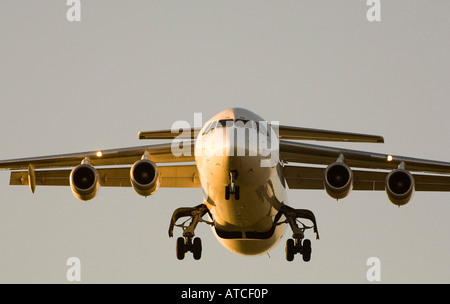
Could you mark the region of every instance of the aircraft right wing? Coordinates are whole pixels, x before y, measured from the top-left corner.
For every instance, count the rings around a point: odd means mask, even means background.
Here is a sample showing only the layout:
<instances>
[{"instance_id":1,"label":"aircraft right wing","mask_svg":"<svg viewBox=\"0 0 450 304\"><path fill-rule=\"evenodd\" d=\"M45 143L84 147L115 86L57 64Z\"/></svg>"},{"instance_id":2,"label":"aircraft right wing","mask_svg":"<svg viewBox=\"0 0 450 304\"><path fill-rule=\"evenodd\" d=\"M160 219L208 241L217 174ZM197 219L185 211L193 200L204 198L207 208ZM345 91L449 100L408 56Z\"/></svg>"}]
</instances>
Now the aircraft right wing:
<instances>
[{"instance_id":1,"label":"aircraft right wing","mask_svg":"<svg viewBox=\"0 0 450 304\"><path fill-rule=\"evenodd\" d=\"M115 149L101 150L55 155L16 159L6 160L0 161L0 170L16 170L27 169L31 164L35 169L44 168L52 168L73 167L80 164L85 157L89 158L91 165L96 166L125 165L129 165L140 159L146 151L148 152L149 160L158 163L189 162L194 162L194 142L189 140L187 144L181 147L177 146L177 152L180 152L180 155L174 155L171 143L142 146Z\"/></svg>"},{"instance_id":2,"label":"aircraft right wing","mask_svg":"<svg viewBox=\"0 0 450 304\"><path fill-rule=\"evenodd\" d=\"M10 185L28 185L33 193L36 186L46 185L59 186L70 186L75 196L80 199L86 201L95 197L99 186L132 187L141 195L146 196L153 194L158 187L200 187L199 175L195 164L194 147L194 141L187 140L173 145L172 143L104 150L25 158L6 160L0 161L0 170L11 170Z\"/></svg>"},{"instance_id":3,"label":"aircraft right wing","mask_svg":"<svg viewBox=\"0 0 450 304\"><path fill-rule=\"evenodd\" d=\"M196 165L166 165L164 166L158 166L160 177L160 187L181 188L201 188L198 171ZM130 174L131 166L115 168L101 168L97 169L99 176L100 186L105 187L131 187ZM36 186L70 186L69 177L72 170L61 169L59 170L36 170L35 173ZM11 171L10 185L29 185L29 176L28 171Z\"/></svg>"}]
</instances>

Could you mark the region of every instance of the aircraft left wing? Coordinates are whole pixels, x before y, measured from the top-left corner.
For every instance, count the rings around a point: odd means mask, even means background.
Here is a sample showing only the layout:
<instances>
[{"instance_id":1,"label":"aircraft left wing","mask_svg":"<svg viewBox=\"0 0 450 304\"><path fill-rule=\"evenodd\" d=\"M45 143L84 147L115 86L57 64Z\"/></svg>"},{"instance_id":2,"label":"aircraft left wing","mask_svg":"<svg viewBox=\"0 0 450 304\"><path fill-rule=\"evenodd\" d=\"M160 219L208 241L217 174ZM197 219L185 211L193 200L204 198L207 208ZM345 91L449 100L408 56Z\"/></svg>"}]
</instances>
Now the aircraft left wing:
<instances>
[{"instance_id":1,"label":"aircraft left wing","mask_svg":"<svg viewBox=\"0 0 450 304\"><path fill-rule=\"evenodd\" d=\"M283 163L292 163L296 165L284 165L283 170L285 181L291 189L325 189L330 196L336 199L344 198L353 190L365 190L370 191L385 190L391 202L399 206L409 203L414 191L450 191L450 162L445 162L392 155L314 145L280 140L280 158ZM319 167L310 165L327 165L327 167ZM426 173L421 174L416 172Z\"/></svg>"},{"instance_id":2,"label":"aircraft left wing","mask_svg":"<svg viewBox=\"0 0 450 304\"><path fill-rule=\"evenodd\" d=\"M287 166L283 167L285 179L290 189L325 189L324 180L325 168L297 166ZM380 191L386 191L386 178L389 172L375 172L359 170L353 170L353 190ZM415 191L435 191L439 192L450 191L450 176L437 176L421 174L413 174L415 182Z\"/></svg>"},{"instance_id":3,"label":"aircraft left wing","mask_svg":"<svg viewBox=\"0 0 450 304\"><path fill-rule=\"evenodd\" d=\"M386 154L361 151L309 144L280 140L280 159L286 163L297 163L312 164L329 165L335 161L342 155L347 165L351 167L374 169L381 169L390 170L397 169L401 163L404 163L406 170L430 173L450 174L450 162L446 162L415 158Z\"/></svg>"}]
</instances>

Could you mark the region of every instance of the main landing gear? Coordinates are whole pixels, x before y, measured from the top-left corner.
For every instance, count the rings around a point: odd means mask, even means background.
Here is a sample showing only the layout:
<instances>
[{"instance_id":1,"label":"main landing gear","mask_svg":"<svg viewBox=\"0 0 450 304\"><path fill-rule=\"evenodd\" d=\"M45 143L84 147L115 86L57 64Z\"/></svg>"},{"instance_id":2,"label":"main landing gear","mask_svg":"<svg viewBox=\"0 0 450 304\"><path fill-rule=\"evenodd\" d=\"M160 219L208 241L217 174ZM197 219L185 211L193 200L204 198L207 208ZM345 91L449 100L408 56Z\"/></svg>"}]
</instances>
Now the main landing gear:
<instances>
[{"instance_id":1,"label":"main landing gear","mask_svg":"<svg viewBox=\"0 0 450 304\"><path fill-rule=\"evenodd\" d=\"M319 239L316 221L313 212L305 209L294 209L284 204L276 216L274 222L278 225L285 223L289 224L293 232L292 238L288 239L286 242L286 261L293 261L295 254L299 253L302 257L304 262L310 262L312 250L311 245L311 241L308 239L304 239L304 231L307 229L313 229L316 234L316 238ZM313 226L307 226L300 222L297 218L301 218L309 220L313 223ZM283 214L286 218L285 221L278 223L278 221ZM298 224L302 225L301 229Z\"/></svg>"},{"instance_id":2,"label":"main landing gear","mask_svg":"<svg viewBox=\"0 0 450 304\"><path fill-rule=\"evenodd\" d=\"M196 237L194 238L195 234L194 231L196 227L199 222L204 222L210 225L213 225L213 222L205 221L202 217L208 213L212 219L212 217L207 207L203 204L197 206L189 208L179 208L174 211L171 220L169 228L169 237L173 237L173 230L175 226L183 228L183 237L178 237L176 244L176 255L179 260L183 260L187 252L192 252L195 260L199 260L201 258L202 248L202 243L200 238ZM176 224L177 220L183 217L189 217L185 221L180 224Z\"/></svg>"}]
</instances>

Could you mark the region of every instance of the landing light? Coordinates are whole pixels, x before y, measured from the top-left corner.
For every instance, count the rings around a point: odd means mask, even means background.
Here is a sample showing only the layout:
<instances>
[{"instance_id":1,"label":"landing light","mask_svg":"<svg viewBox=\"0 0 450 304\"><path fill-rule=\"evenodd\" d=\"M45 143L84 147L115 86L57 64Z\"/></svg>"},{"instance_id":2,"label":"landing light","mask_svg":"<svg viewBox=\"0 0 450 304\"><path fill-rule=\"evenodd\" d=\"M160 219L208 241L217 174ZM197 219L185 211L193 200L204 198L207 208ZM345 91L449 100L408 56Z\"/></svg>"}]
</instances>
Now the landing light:
<instances>
[{"instance_id":1,"label":"landing light","mask_svg":"<svg viewBox=\"0 0 450 304\"><path fill-rule=\"evenodd\" d=\"M388 155L387 157L387 161L392 161L393 160L393 156L392 155Z\"/></svg>"},{"instance_id":2,"label":"landing light","mask_svg":"<svg viewBox=\"0 0 450 304\"><path fill-rule=\"evenodd\" d=\"M103 155L102 151L98 151L96 154L97 157L102 157Z\"/></svg>"}]
</instances>

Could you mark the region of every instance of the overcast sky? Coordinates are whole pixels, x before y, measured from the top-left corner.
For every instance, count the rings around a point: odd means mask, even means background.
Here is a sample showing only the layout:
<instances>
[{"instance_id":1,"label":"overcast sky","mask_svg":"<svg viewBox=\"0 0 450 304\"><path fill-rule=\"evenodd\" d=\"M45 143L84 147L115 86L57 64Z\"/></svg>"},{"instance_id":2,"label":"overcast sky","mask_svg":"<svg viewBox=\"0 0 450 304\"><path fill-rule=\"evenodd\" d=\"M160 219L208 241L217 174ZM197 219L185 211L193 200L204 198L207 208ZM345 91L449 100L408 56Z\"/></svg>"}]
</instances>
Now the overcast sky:
<instances>
[{"instance_id":1,"label":"overcast sky","mask_svg":"<svg viewBox=\"0 0 450 304\"><path fill-rule=\"evenodd\" d=\"M137 140L138 131L169 128L176 119L194 123L194 112L202 112L204 122L219 111L236 106L248 108L268 120L290 125L383 135L386 144L352 144L336 146L446 161L450 161L450 69L449 0L381 1L381 22L369 22L365 15L369 8L364 0L280 1L81 1L81 22L68 22L66 1L24 1L2 0L0 6L0 159L27 157L150 144ZM149 198L140 197L130 188L119 189L101 188L97 197L87 203L76 200L69 188L41 187L33 195L27 187L9 187L9 172L0 172L0 283L66 283L67 258L78 257L81 262L81 281L89 283L366 283L367 261L371 256L381 259L381 283L449 283L450 193L417 193L408 205L398 208L389 202L384 192L354 192L338 203L322 191L289 190L289 204L295 208L311 209L316 215L321 239L317 240L310 234L313 250L311 262L304 264L298 256L291 264L285 260L285 237L269 255L246 257L233 254L220 245L208 226L200 224L196 232L203 240L203 257L195 262L190 254L181 262L175 258L175 238L168 238L167 231L172 211L179 207L198 205L203 200L200 189L161 189Z\"/></svg>"}]
</instances>

